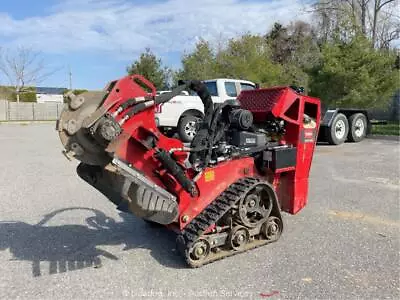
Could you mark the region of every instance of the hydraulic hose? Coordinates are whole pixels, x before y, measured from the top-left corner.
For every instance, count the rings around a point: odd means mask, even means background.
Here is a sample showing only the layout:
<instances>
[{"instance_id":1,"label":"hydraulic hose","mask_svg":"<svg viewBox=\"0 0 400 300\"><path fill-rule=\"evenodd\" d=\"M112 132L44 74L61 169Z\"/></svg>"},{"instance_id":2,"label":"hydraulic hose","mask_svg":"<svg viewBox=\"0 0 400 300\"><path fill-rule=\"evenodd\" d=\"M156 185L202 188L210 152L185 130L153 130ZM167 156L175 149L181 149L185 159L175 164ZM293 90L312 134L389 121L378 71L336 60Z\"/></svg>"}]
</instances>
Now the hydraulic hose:
<instances>
[{"instance_id":1,"label":"hydraulic hose","mask_svg":"<svg viewBox=\"0 0 400 300\"><path fill-rule=\"evenodd\" d=\"M167 92L156 97L155 100L155 104L161 104L169 101L174 97L179 95L183 91L187 89L189 87L185 84L183 85L181 85L171 91L172 92Z\"/></svg>"},{"instance_id":2,"label":"hydraulic hose","mask_svg":"<svg viewBox=\"0 0 400 300\"><path fill-rule=\"evenodd\" d=\"M196 92L200 98L203 104L204 108L204 115L203 121L200 128L204 128L209 129L211 124L212 117L213 111L213 104L211 96L205 84L202 82L198 80L194 80L189 82L189 88Z\"/></svg>"},{"instance_id":3,"label":"hydraulic hose","mask_svg":"<svg viewBox=\"0 0 400 300\"><path fill-rule=\"evenodd\" d=\"M207 129L209 127L211 122L213 110L213 104L211 96L205 84L198 80L192 80L190 81L179 81L179 86L174 89L170 92L165 93L160 95L155 98L155 104L161 104L169 101L176 96L180 94L185 90L190 89L196 92L200 98L204 106L204 113L205 115L203 123L205 125L207 125Z\"/></svg>"},{"instance_id":4,"label":"hydraulic hose","mask_svg":"<svg viewBox=\"0 0 400 300\"><path fill-rule=\"evenodd\" d=\"M196 194L196 188L194 183L187 177L183 171L169 153L164 150L160 149L158 151L155 155L156 157L163 165L169 172L181 185L185 190L193 196Z\"/></svg>"}]
</instances>

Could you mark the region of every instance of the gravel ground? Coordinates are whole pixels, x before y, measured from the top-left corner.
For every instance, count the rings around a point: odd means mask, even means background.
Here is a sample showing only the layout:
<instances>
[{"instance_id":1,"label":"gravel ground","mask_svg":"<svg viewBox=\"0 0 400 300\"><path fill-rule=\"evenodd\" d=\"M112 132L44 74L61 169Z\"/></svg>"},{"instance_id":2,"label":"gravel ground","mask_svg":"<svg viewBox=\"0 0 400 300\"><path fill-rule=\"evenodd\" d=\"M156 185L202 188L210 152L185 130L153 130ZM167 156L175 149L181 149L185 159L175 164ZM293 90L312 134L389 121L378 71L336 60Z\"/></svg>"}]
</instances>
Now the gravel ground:
<instances>
[{"instance_id":1,"label":"gravel ground","mask_svg":"<svg viewBox=\"0 0 400 300\"><path fill-rule=\"evenodd\" d=\"M280 240L276 243L196 269L187 269L180 256L174 250L174 235L164 229L153 228L132 216L118 212L112 203L78 178L75 172L76 162L70 162L65 159L53 124L21 125L0 124L1 164L0 181L0 299L115 299L144 297L150 299L182 298L253 299L400 299L399 268L399 218L399 141L368 139L358 144L345 144L337 147L320 145L317 149L310 176L309 203L297 216L284 214L285 231Z\"/></svg>"}]
</instances>

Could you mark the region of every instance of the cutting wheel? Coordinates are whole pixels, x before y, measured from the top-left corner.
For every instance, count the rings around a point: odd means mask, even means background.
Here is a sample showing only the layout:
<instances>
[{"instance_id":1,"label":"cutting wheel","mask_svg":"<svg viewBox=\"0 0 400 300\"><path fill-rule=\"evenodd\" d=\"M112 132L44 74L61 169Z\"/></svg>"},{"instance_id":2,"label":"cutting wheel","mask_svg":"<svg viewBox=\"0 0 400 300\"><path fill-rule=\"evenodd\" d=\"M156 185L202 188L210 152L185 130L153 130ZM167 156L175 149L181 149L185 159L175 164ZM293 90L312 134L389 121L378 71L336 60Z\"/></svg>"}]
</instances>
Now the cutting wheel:
<instances>
[{"instance_id":1,"label":"cutting wheel","mask_svg":"<svg viewBox=\"0 0 400 300\"><path fill-rule=\"evenodd\" d=\"M73 158L90 165L99 165L104 166L110 161L111 157L107 155L103 148L96 143L89 131L83 124L85 120L94 113L101 105L107 93L102 91L100 92L86 92L76 96L71 93L67 95L68 102L66 103L57 123L57 128L61 142L65 150L63 152L69 159Z\"/></svg>"}]
</instances>

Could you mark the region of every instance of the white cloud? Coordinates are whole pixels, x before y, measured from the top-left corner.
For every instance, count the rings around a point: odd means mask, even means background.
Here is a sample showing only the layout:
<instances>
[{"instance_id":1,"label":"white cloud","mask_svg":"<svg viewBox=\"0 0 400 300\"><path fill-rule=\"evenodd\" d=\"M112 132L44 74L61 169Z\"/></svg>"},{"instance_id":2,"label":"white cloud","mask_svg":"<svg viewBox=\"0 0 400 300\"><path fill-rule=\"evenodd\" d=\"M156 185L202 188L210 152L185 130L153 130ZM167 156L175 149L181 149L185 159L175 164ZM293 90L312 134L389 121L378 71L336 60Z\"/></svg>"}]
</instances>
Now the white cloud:
<instances>
[{"instance_id":1,"label":"white cloud","mask_svg":"<svg viewBox=\"0 0 400 300\"><path fill-rule=\"evenodd\" d=\"M196 1L192 0L173 0L150 2L143 4L133 3L126 0L89 0L85 1L69 0L49 9L50 15L17 20L6 14L0 14L1 29L0 34L0 40L6 41L10 46L23 45L28 45L44 52L53 53L63 53L75 51L105 51L117 56L131 55L142 51L145 47L149 47L158 53L179 52L191 49L198 38L203 37L212 41L221 36L227 38L246 32L259 33L264 33L277 21L286 24L297 19L308 20L310 15L302 13L303 5L301 0L261 1L213 0Z\"/></svg>"}]
</instances>

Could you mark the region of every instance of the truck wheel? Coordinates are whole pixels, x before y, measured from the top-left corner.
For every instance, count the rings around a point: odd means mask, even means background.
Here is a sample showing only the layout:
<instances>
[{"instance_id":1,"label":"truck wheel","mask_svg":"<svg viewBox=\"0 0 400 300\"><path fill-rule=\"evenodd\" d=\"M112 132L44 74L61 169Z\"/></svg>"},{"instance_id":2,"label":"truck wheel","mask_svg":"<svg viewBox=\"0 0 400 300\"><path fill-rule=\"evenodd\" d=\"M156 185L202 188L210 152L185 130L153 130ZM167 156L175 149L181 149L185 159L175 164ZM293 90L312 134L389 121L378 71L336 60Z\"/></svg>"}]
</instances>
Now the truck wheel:
<instances>
[{"instance_id":1,"label":"truck wheel","mask_svg":"<svg viewBox=\"0 0 400 300\"><path fill-rule=\"evenodd\" d=\"M179 137L183 142L188 143L186 142L191 142L197 132L197 127L200 120L202 119L193 115L187 115L183 117L180 119L177 130L178 132Z\"/></svg>"},{"instance_id":2,"label":"truck wheel","mask_svg":"<svg viewBox=\"0 0 400 300\"><path fill-rule=\"evenodd\" d=\"M352 142L359 142L365 138L366 134L367 124L367 120L365 115L361 113L357 113L350 116L349 121L350 128L348 136L348 140Z\"/></svg>"},{"instance_id":3,"label":"truck wheel","mask_svg":"<svg viewBox=\"0 0 400 300\"><path fill-rule=\"evenodd\" d=\"M329 144L334 145L338 145L344 143L348 135L349 128L348 121L345 115L341 113L338 113L335 117L329 129L328 140Z\"/></svg>"}]
</instances>

